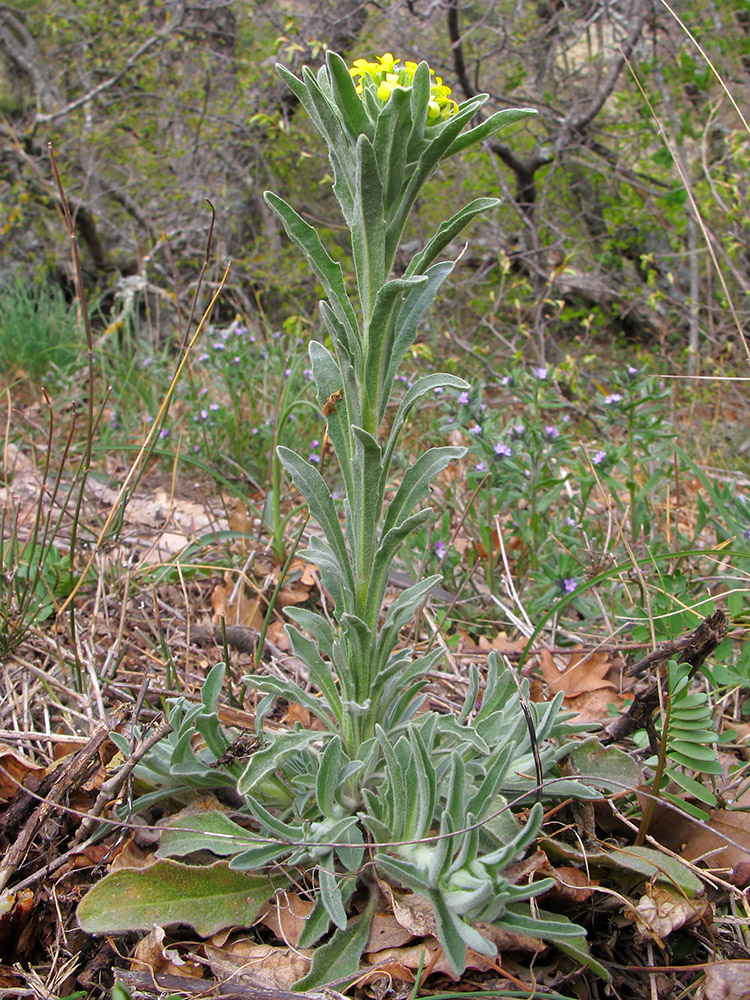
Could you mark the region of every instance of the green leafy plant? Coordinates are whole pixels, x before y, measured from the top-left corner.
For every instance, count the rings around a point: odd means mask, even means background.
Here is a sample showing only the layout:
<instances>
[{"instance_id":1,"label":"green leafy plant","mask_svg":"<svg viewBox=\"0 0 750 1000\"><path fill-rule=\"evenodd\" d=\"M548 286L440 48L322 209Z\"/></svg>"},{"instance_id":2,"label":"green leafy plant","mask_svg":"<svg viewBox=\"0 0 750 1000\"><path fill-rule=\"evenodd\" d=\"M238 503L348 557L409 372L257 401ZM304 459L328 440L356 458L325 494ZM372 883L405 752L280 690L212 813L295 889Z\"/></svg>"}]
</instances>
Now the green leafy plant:
<instances>
[{"instance_id":1,"label":"green leafy plant","mask_svg":"<svg viewBox=\"0 0 750 1000\"><path fill-rule=\"evenodd\" d=\"M690 814L704 821L709 819L708 813L689 799L695 799L712 808L718 803L714 792L694 776L700 774L721 775L723 770L717 756L716 745L720 739L713 720L706 690L694 690L691 684L693 671L690 665L670 660L667 669L667 694L657 756L646 763L656 768L650 796L645 808L635 844L641 844L645 838L659 797L666 799ZM680 796L666 786L673 783L685 794Z\"/></svg>"},{"instance_id":2,"label":"green leafy plant","mask_svg":"<svg viewBox=\"0 0 750 1000\"><path fill-rule=\"evenodd\" d=\"M469 385L457 376L434 374L416 379L390 414L400 364L416 336L418 322L455 265L437 259L444 248L471 221L497 203L480 197L453 215L411 259L402 277L389 277L407 218L422 186L444 160L532 113L528 109L502 111L463 133L485 99L484 95L455 106L426 63L397 65L388 54L377 63L356 62L352 71L331 51L317 76L305 68L300 80L281 66L278 70L326 140L335 177L334 186L350 235L359 302L351 297L341 266L329 256L316 230L276 194L265 198L305 257L327 296L319 307L330 347L314 339L309 345L310 367L344 486L344 500L338 503L317 467L287 447L277 447L278 457L320 528L306 551L333 602L330 617L303 607L288 611L295 624L286 627L293 653L306 667L312 691L281 677L253 675L247 681L264 695L256 710L256 746L246 766L230 761L230 736L219 725L215 708L224 668L215 668L206 682L200 705L172 704L173 732L135 770L152 788L133 804L136 808L201 787L233 785L241 803L237 820L211 812L176 818L174 833L165 832L160 857L185 857L202 848L230 857L230 870L304 870L317 901L303 938L310 945L335 928L320 954L347 956L343 966L322 957L303 982L307 988L355 972L374 906L375 888L363 862L365 845L371 846L376 872L396 885L424 895L431 903L438 937L455 972L464 970L466 945L492 955L496 947L473 926L480 919L564 942L587 961L582 929L560 917L534 915L529 901L549 886L515 884L503 873L540 831L542 797L597 797L600 793L582 781L562 778L559 765L577 731L560 714L562 694L549 703L527 706L527 688L491 656L479 707L480 673L472 667L465 703L457 716L425 711L422 690L441 652L421 654L400 645L401 631L439 578L435 575L417 581L384 607L390 568L401 546L431 515L423 506L432 478L465 452L459 447L431 447L397 478L394 461L397 443L415 405L438 387L466 391ZM318 722L318 728L271 732L263 725L278 698L304 706ZM367 890L371 902L351 921L346 907L356 886ZM106 905L117 908L114 889ZM511 810L528 807L526 818Z\"/></svg>"}]
</instances>

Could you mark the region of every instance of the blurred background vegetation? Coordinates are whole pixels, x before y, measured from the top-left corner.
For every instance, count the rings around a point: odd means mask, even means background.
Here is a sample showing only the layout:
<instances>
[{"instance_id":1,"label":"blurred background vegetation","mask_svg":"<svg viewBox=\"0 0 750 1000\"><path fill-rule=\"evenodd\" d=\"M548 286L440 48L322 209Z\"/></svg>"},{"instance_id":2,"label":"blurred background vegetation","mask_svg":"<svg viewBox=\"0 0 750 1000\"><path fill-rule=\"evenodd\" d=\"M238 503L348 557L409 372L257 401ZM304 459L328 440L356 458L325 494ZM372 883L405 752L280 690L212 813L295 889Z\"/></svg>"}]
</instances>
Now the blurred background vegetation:
<instances>
[{"instance_id":1,"label":"blurred background vegetation","mask_svg":"<svg viewBox=\"0 0 750 1000\"><path fill-rule=\"evenodd\" d=\"M505 202L490 224L474 230L434 333L495 369L497 353L555 364L571 344L643 343L694 373L745 355L738 343L750 282L750 226L746 210L750 140L721 86L662 0L536 0L409 0L297 2L293 0L18 0L0 6L0 248L4 296L19 310L41 284L72 295L70 256L47 151L52 142L70 200L99 337L121 339L134 329L155 348L183 334L210 224L209 198L217 212L212 260L201 294L207 302L230 258L233 272L216 318L230 323L236 314L274 329L293 319L301 329L315 328L317 293L311 278L263 204L263 189L280 190L311 221L326 228L333 250L347 257L318 138L274 72L274 63L317 66L327 46L351 59L390 50L404 58L426 58L462 101L476 91L489 91L488 113L507 106L534 106L540 114L433 180L433 196L420 204L412 239L469 194L500 195ZM689 26L732 92L741 100L750 75L750 6L746 0L679 0L674 11ZM726 277L726 289L717 279L706 240Z\"/></svg>"}]
</instances>

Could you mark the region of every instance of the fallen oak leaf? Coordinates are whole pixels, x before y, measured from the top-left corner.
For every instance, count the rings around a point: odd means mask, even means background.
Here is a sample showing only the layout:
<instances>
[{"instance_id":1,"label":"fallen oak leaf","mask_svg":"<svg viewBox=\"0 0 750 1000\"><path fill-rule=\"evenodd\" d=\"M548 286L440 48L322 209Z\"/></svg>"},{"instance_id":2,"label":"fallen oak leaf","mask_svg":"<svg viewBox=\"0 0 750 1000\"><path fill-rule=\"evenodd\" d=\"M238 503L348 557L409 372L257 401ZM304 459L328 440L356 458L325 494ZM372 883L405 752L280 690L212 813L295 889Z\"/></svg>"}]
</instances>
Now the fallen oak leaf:
<instances>
[{"instance_id":1,"label":"fallen oak leaf","mask_svg":"<svg viewBox=\"0 0 750 1000\"><path fill-rule=\"evenodd\" d=\"M608 652L597 651L586 653L580 649L572 651L567 663L561 672L549 650L542 649L540 659L544 679L548 686L551 696L563 691L566 700L604 688L616 688L616 683L605 679L615 661Z\"/></svg>"}]
</instances>

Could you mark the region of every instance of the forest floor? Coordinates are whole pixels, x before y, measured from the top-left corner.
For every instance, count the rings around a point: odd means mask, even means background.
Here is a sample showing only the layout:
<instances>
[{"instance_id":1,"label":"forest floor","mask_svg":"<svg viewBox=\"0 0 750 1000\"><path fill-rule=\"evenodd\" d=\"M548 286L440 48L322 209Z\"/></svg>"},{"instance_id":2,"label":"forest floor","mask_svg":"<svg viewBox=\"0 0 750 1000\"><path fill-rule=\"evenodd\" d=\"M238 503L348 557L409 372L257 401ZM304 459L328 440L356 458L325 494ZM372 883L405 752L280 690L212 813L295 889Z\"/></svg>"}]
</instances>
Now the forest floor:
<instances>
[{"instance_id":1,"label":"forest floor","mask_svg":"<svg viewBox=\"0 0 750 1000\"><path fill-rule=\"evenodd\" d=\"M0 995L24 998L105 997L118 981L137 999L168 995L284 999L309 969L311 950L296 946L309 904L302 884L253 913L252 922L201 936L184 923L104 935L84 932L75 919L80 900L107 873L153 866L164 821L193 802L156 803L142 813L121 812L139 791L109 733L118 731L129 742L131 766L143 757L148 736L162 723L170 697L198 704L208 672L219 661L228 665L217 718L232 736L235 761L251 755L258 697L243 679L256 672L306 679L284 633L285 607L326 605L316 570L294 555L281 572L303 523L303 511L286 497L283 552L277 551L259 515L264 498L250 490L247 504L192 469L151 459L137 484L129 484L127 458L111 453L79 491L55 466L66 445L56 439L49 468L45 468L44 407L31 399L14 409L4 449L3 662L0 742ZM727 553L701 591L708 599L670 630L644 638L590 624L572 605L537 631L519 628L492 603L487 577L487 537L466 517L451 537L460 564L477 567L470 581L471 601L459 615L467 584L458 569L437 589L410 634L418 648L436 640L446 653L427 688L424 710L459 712L473 662L483 671L492 650L523 669L533 701L564 693L564 707L639 764L642 797L627 788L587 804L568 799L546 807L543 835L519 864L517 879L551 876L556 882L542 903L585 926L592 955L611 976L608 985L584 964L526 935L507 936L494 959L471 952L460 982L450 971L426 914L383 905L363 952L361 971L346 995L375 999L459 995L530 997L682 997L734 1000L750 996L750 832L748 668L747 556L732 557L732 531L717 535L704 508L727 498L720 487L729 483L740 497L749 482L743 429L750 425L743 384L712 394L680 388L664 404L678 440L690 442L701 475L712 469L715 496L699 476L682 475L670 500L661 493L649 512L676 539L681 525L692 525L695 550ZM660 869L631 855L654 774L643 767L664 703L665 665L670 658L691 665L707 696L721 742L702 804L682 786L670 785L677 808L660 797L644 842L665 859ZM654 585L684 609L700 590L701 558L676 552ZM271 727L315 726L304 706L284 703L266 720ZM435 493L453 504L464 479L464 503L474 490L469 458ZM51 525L43 568L36 565L27 541L35 523ZM42 611L24 618L14 604L24 572ZM73 589L62 559L73 548L76 577L89 566L83 587ZM511 590L497 554L495 591L511 604ZM390 578L393 597L409 582L408 564ZM717 647L724 649L717 673L700 674ZM221 789L204 788L201 802L221 802ZM608 508L603 492L594 509L605 522ZM275 590L262 647L258 640ZM336 985L309 996L338 996ZM597 601L620 600L601 588ZM621 587L639 587L635 572Z\"/></svg>"}]
</instances>

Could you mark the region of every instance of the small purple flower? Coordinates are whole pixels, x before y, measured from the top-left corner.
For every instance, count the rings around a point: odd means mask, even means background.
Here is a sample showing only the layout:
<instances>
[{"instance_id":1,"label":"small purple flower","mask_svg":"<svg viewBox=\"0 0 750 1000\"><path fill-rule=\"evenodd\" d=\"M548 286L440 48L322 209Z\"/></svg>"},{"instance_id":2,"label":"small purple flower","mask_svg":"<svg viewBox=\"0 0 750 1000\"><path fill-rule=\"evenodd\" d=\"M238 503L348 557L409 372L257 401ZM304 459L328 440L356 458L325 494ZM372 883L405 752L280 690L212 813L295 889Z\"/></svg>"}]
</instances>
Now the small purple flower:
<instances>
[{"instance_id":1,"label":"small purple flower","mask_svg":"<svg viewBox=\"0 0 750 1000\"><path fill-rule=\"evenodd\" d=\"M145 368L149 367L152 363L153 360L151 356L144 358L142 362L142 366Z\"/></svg>"},{"instance_id":2,"label":"small purple flower","mask_svg":"<svg viewBox=\"0 0 750 1000\"><path fill-rule=\"evenodd\" d=\"M119 425L118 418L116 412L113 412L110 418L110 425L112 429L118 429Z\"/></svg>"},{"instance_id":3,"label":"small purple flower","mask_svg":"<svg viewBox=\"0 0 750 1000\"><path fill-rule=\"evenodd\" d=\"M548 439L553 440L559 437L559 430L553 425L545 425L544 432Z\"/></svg>"},{"instance_id":4,"label":"small purple flower","mask_svg":"<svg viewBox=\"0 0 750 1000\"><path fill-rule=\"evenodd\" d=\"M621 402L623 398L621 394L616 392L608 395L605 397L604 402L605 405L612 405Z\"/></svg>"},{"instance_id":5,"label":"small purple flower","mask_svg":"<svg viewBox=\"0 0 750 1000\"><path fill-rule=\"evenodd\" d=\"M292 369L290 368L286 368L284 372L284 376L288 378L290 377L292 373Z\"/></svg>"},{"instance_id":6,"label":"small purple flower","mask_svg":"<svg viewBox=\"0 0 750 1000\"><path fill-rule=\"evenodd\" d=\"M526 428L524 424L518 424L513 427L511 432L514 436L519 437L523 436Z\"/></svg>"},{"instance_id":7,"label":"small purple flower","mask_svg":"<svg viewBox=\"0 0 750 1000\"><path fill-rule=\"evenodd\" d=\"M217 412L220 408L220 404L215 402L214 402L209 405L209 409L213 412Z\"/></svg>"},{"instance_id":8,"label":"small purple flower","mask_svg":"<svg viewBox=\"0 0 750 1000\"><path fill-rule=\"evenodd\" d=\"M476 471L481 472L485 472L486 470L486 466L484 462L480 461L480 462L476 463L475 467Z\"/></svg>"},{"instance_id":9,"label":"small purple flower","mask_svg":"<svg viewBox=\"0 0 750 1000\"><path fill-rule=\"evenodd\" d=\"M198 396L202 398L202 397L208 394L209 390L207 387L203 387L199 392Z\"/></svg>"},{"instance_id":10,"label":"small purple flower","mask_svg":"<svg viewBox=\"0 0 750 1000\"><path fill-rule=\"evenodd\" d=\"M573 578L564 578L561 582L561 586L566 593L570 593L574 592L577 588L577 581Z\"/></svg>"},{"instance_id":11,"label":"small purple flower","mask_svg":"<svg viewBox=\"0 0 750 1000\"><path fill-rule=\"evenodd\" d=\"M446 551L446 547L442 541L438 541L434 546L434 550L437 557L441 560L445 557Z\"/></svg>"},{"instance_id":12,"label":"small purple flower","mask_svg":"<svg viewBox=\"0 0 750 1000\"><path fill-rule=\"evenodd\" d=\"M745 540L750 540L750 527L747 528L742 531L742 538Z\"/></svg>"},{"instance_id":13,"label":"small purple flower","mask_svg":"<svg viewBox=\"0 0 750 1000\"><path fill-rule=\"evenodd\" d=\"M501 457L511 457L512 451L509 446L502 442L498 442L494 447L494 451L496 456Z\"/></svg>"},{"instance_id":14,"label":"small purple flower","mask_svg":"<svg viewBox=\"0 0 750 1000\"><path fill-rule=\"evenodd\" d=\"M443 393L444 392L444 388L439 386L440 387L435 387L433 391L435 395L439 395Z\"/></svg>"},{"instance_id":15,"label":"small purple flower","mask_svg":"<svg viewBox=\"0 0 750 1000\"><path fill-rule=\"evenodd\" d=\"M255 436L259 432L257 427L255 427L251 429L251 435Z\"/></svg>"},{"instance_id":16,"label":"small purple flower","mask_svg":"<svg viewBox=\"0 0 750 1000\"><path fill-rule=\"evenodd\" d=\"M501 386L507 386L511 384L511 380L510 376L505 376L501 377L500 382Z\"/></svg>"},{"instance_id":17,"label":"small purple flower","mask_svg":"<svg viewBox=\"0 0 750 1000\"><path fill-rule=\"evenodd\" d=\"M201 409L200 414L199 413L200 420L204 421L208 419L209 413L206 409Z\"/></svg>"},{"instance_id":18,"label":"small purple flower","mask_svg":"<svg viewBox=\"0 0 750 1000\"><path fill-rule=\"evenodd\" d=\"M566 525L570 527L577 527L578 525L576 519L568 515L565 520Z\"/></svg>"},{"instance_id":19,"label":"small purple flower","mask_svg":"<svg viewBox=\"0 0 750 1000\"><path fill-rule=\"evenodd\" d=\"M200 445L197 444L193 446L193 452L195 453L199 453L200 451Z\"/></svg>"},{"instance_id":20,"label":"small purple flower","mask_svg":"<svg viewBox=\"0 0 750 1000\"><path fill-rule=\"evenodd\" d=\"M606 459L607 455L606 451L599 450L595 453L592 460L594 465L599 465L603 463Z\"/></svg>"},{"instance_id":21,"label":"small purple flower","mask_svg":"<svg viewBox=\"0 0 750 1000\"><path fill-rule=\"evenodd\" d=\"M200 354L197 359L198 362L204 362L208 360L210 356L206 353L205 352L201 354Z\"/></svg>"},{"instance_id":22,"label":"small purple flower","mask_svg":"<svg viewBox=\"0 0 750 1000\"><path fill-rule=\"evenodd\" d=\"M215 351L223 351L226 349L226 345L221 341L216 341L212 346Z\"/></svg>"},{"instance_id":23,"label":"small purple flower","mask_svg":"<svg viewBox=\"0 0 750 1000\"><path fill-rule=\"evenodd\" d=\"M469 405L469 391L462 391L459 396L459 404L464 405Z\"/></svg>"},{"instance_id":24,"label":"small purple flower","mask_svg":"<svg viewBox=\"0 0 750 1000\"><path fill-rule=\"evenodd\" d=\"M255 336L251 334L248 338L249 342L253 343L256 341L256 337Z\"/></svg>"},{"instance_id":25,"label":"small purple flower","mask_svg":"<svg viewBox=\"0 0 750 1000\"><path fill-rule=\"evenodd\" d=\"M631 365L628 365L627 369L627 373L631 379L638 375L639 371L638 369Z\"/></svg>"},{"instance_id":26,"label":"small purple flower","mask_svg":"<svg viewBox=\"0 0 750 1000\"><path fill-rule=\"evenodd\" d=\"M311 447L313 448L317 448L319 444L319 439L313 439L311 442Z\"/></svg>"},{"instance_id":27,"label":"small purple flower","mask_svg":"<svg viewBox=\"0 0 750 1000\"><path fill-rule=\"evenodd\" d=\"M306 367L303 371L303 375L306 380L311 381L313 378L313 374L312 369Z\"/></svg>"},{"instance_id":28,"label":"small purple flower","mask_svg":"<svg viewBox=\"0 0 750 1000\"><path fill-rule=\"evenodd\" d=\"M170 432L168 428L161 428L160 432L159 433L159 438L164 439L168 437L170 433Z\"/></svg>"},{"instance_id":29,"label":"small purple flower","mask_svg":"<svg viewBox=\"0 0 750 1000\"><path fill-rule=\"evenodd\" d=\"M546 380L548 375L548 370L545 366L540 366L533 369L535 376L540 380Z\"/></svg>"},{"instance_id":30,"label":"small purple flower","mask_svg":"<svg viewBox=\"0 0 750 1000\"><path fill-rule=\"evenodd\" d=\"M234 355L231 361L231 365L235 366L239 365L241 361L241 359L238 355Z\"/></svg>"},{"instance_id":31,"label":"small purple flower","mask_svg":"<svg viewBox=\"0 0 750 1000\"><path fill-rule=\"evenodd\" d=\"M312 451L308 457L309 462L314 463L320 463L320 456L318 452Z\"/></svg>"},{"instance_id":32,"label":"small purple flower","mask_svg":"<svg viewBox=\"0 0 750 1000\"><path fill-rule=\"evenodd\" d=\"M475 424L469 429L469 433L473 436L477 437L481 435L482 430L481 425Z\"/></svg>"}]
</instances>

